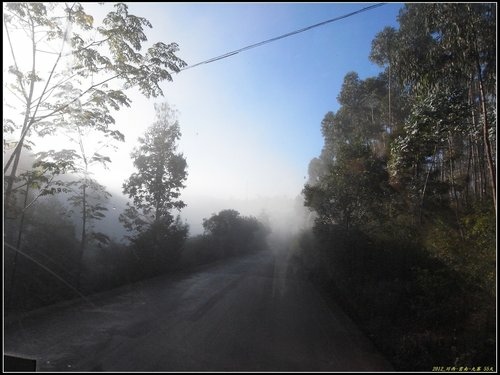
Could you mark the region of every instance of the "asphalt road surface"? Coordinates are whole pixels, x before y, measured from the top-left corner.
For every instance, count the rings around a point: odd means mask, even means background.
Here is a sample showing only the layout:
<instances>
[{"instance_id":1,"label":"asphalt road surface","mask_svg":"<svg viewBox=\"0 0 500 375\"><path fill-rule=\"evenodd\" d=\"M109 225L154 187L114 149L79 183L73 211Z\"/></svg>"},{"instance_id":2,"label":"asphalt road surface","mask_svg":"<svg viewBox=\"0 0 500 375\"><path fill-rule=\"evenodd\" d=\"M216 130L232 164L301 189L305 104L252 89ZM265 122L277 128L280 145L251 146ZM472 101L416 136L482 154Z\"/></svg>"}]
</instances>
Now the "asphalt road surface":
<instances>
[{"instance_id":1,"label":"asphalt road surface","mask_svg":"<svg viewBox=\"0 0 500 375\"><path fill-rule=\"evenodd\" d=\"M66 302L14 317L5 318L4 352L37 359L37 371L389 371L394 370L338 307L326 302L310 283L303 279L286 278L284 258L267 253L259 253L206 266L191 273L155 278L91 297L92 305L82 300Z\"/></svg>"}]
</instances>

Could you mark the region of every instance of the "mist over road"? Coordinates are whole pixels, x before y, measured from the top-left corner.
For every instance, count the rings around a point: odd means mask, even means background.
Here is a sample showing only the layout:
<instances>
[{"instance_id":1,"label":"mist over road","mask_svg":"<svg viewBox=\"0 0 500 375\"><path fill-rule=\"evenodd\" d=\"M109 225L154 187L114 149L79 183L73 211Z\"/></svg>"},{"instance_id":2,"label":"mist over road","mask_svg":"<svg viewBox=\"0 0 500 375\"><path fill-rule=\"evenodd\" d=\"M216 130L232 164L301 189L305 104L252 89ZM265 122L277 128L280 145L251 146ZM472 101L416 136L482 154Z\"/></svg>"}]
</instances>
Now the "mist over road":
<instances>
[{"instance_id":1,"label":"mist over road","mask_svg":"<svg viewBox=\"0 0 500 375\"><path fill-rule=\"evenodd\" d=\"M7 318L5 322L5 352L38 359L38 371L369 371L392 370L391 366L378 354L369 342L339 309L326 303L310 283L305 280L286 278L286 257L266 252L229 260L202 267L191 273L159 277L90 297L95 307L84 301L66 302L19 316Z\"/></svg>"}]
</instances>

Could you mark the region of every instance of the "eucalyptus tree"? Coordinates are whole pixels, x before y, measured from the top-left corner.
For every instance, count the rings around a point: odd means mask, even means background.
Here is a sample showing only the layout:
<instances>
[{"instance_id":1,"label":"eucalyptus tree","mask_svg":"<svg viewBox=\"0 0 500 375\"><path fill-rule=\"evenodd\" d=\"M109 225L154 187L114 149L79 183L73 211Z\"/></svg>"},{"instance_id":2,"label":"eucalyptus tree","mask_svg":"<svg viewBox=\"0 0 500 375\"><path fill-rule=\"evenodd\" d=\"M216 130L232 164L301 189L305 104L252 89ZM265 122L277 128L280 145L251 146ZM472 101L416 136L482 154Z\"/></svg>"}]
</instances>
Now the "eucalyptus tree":
<instances>
[{"instance_id":1,"label":"eucalyptus tree","mask_svg":"<svg viewBox=\"0 0 500 375\"><path fill-rule=\"evenodd\" d=\"M384 30L378 33L372 42L372 46L369 58L371 61L376 63L381 66L387 66L388 98L388 106L387 127L392 130L392 123L393 125L391 98L392 100L391 89L392 76L391 71L397 47L397 31L392 27L386 27Z\"/></svg>"},{"instance_id":2,"label":"eucalyptus tree","mask_svg":"<svg viewBox=\"0 0 500 375\"><path fill-rule=\"evenodd\" d=\"M385 169L385 151L379 152L379 145L384 144L387 127L383 109L387 92L384 76L361 80L356 72L350 72L345 76L343 85L337 99L341 105L337 112L327 112L321 124L321 129L324 139L324 146L319 158L312 161L310 165L310 178L303 191L306 205L318 213L318 221L324 224L342 224L346 229L364 224L375 217L376 209L381 214L380 207L383 203L383 196L387 191L388 178Z\"/></svg>"},{"instance_id":3,"label":"eucalyptus tree","mask_svg":"<svg viewBox=\"0 0 500 375\"><path fill-rule=\"evenodd\" d=\"M305 199L304 204L318 213L318 222L329 225L336 224L343 225L347 230L355 226L365 225L371 220L379 221L384 215L383 208L384 201L389 191L387 186L388 178L384 161L374 155L372 151L367 145L355 141L350 144L343 145L339 148L336 160L321 176L315 184L306 184L303 191Z\"/></svg>"},{"instance_id":4,"label":"eucalyptus tree","mask_svg":"<svg viewBox=\"0 0 500 375\"><path fill-rule=\"evenodd\" d=\"M448 95L451 107L462 107L469 106L468 115L463 115L459 122L466 125L466 132L459 133L448 132L448 142L457 149L449 154L462 154L457 163L467 169L463 173L473 191L482 199L484 187L477 187L478 182L482 185L489 184L494 207L496 211L495 138L496 113L494 109L496 105L496 42L495 38L496 22L496 4L452 4L434 3L432 4L408 4L401 11L399 17L400 28L394 35L390 34L397 51L391 56L396 77L409 93L414 115L426 103L419 103L431 98L437 99L442 94ZM387 44L388 34L379 34L373 44L372 56L376 62L382 64L384 60L379 47ZM446 110L440 115L434 111L435 120L432 126L437 127L439 121L446 121ZM449 163L448 175L453 176L454 163ZM456 103L457 93L461 98L462 103ZM481 169L488 169L487 176Z\"/></svg>"},{"instance_id":5,"label":"eucalyptus tree","mask_svg":"<svg viewBox=\"0 0 500 375\"><path fill-rule=\"evenodd\" d=\"M104 133L110 133L109 126L115 122L111 110L117 110L125 106L130 106L130 100L125 93L126 89L136 88L147 97L156 97L163 94L160 84L163 80L172 81L172 75L187 64L176 55L179 49L177 44L158 42L150 45L145 52L140 52L148 40L144 29L153 27L148 20L129 13L127 5L118 2L105 16L99 26L81 3L5 3L3 22L11 64L4 80L8 96L4 107L11 109L12 116L4 118L4 134L11 134L12 139L6 146L13 147L13 151L4 165L4 173L6 177L5 201L10 202L22 151L35 135L42 136L53 133L76 119L84 120L81 126L90 126Z\"/></svg>"},{"instance_id":6,"label":"eucalyptus tree","mask_svg":"<svg viewBox=\"0 0 500 375\"><path fill-rule=\"evenodd\" d=\"M451 71L458 70L468 85L470 96L470 101L473 106L472 115L476 121L481 123L481 135L484 146L484 153L489 172L489 181L491 188L491 194L496 211L496 171L494 157L495 152L494 147L496 123L496 40L495 36L496 28L496 4L492 3L486 4L471 4L443 4L428 11L429 21L439 36L441 50L452 54L453 61L448 65Z\"/></svg>"}]
</instances>

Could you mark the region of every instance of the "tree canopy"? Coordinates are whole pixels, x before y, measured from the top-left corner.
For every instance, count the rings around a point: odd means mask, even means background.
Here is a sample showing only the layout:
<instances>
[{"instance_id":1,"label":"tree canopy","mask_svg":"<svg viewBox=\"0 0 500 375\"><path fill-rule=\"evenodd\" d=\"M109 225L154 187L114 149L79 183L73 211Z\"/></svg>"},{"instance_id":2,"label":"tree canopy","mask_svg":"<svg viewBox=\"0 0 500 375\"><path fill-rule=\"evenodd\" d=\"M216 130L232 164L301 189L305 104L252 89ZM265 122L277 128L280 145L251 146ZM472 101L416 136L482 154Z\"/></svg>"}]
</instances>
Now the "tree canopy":
<instances>
[{"instance_id":1,"label":"tree canopy","mask_svg":"<svg viewBox=\"0 0 500 375\"><path fill-rule=\"evenodd\" d=\"M4 134L12 134L4 146L13 150L4 166L6 181L5 200L9 204L16 180L18 166L22 149L31 145L33 136L45 136L75 123L97 130L104 135L123 140L123 135L117 130L110 127L115 123L112 111L131 104L125 90L135 87L148 98L163 95L160 82L173 80L171 76L187 64L176 55L179 49L178 44L158 42L149 45L145 52L140 51L147 43L146 29L153 27L147 19L130 14L126 4L119 3L99 22L79 3L5 3L4 8L4 30L7 37L9 57L12 62L4 81L5 88L11 93L6 107L16 109L4 119ZM21 57L21 53L29 53L29 59Z\"/></svg>"},{"instance_id":2,"label":"tree canopy","mask_svg":"<svg viewBox=\"0 0 500 375\"><path fill-rule=\"evenodd\" d=\"M378 76L362 79L354 72L346 73L338 99L340 109L326 113L321 124L324 145L319 156L310 161L309 179L303 190L306 206L315 213L314 235L300 237L298 246L303 246L299 263L322 287L334 285L330 293L351 310L364 327L391 356L397 369L426 371L443 358L467 365L483 360L495 361L495 300L496 138L496 4L427 3L406 5L399 11L399 29L387 27L375 36L369 58L384 69Z\"/></svg>"},{"instance_id":3,"label":"tree canopy","mask_svg":"<svg viewBox=\"0 0 500 375\"><path fill-rule=\"evenodd\" d=\"M179 124L174 110L167 103L155 104L156 120L148 129L143 137L139 138L139 145L131 154L137 171L128 178L123 185L123 191L132 201L127 204L127 208L120 216L120 220L128 231L133 233L131 238L136 247L146 256L153 253L149 258L151 264L157 263L162 264L159 260L169 253L179 255L180 248L188 233L188 227L180 221L178 216L175 220L172 210L181 210L186 204L179 198L187 176L187 165L186 160L182 154L177 152L177 142L181 136Z\"/></svg>"}]
</instances>

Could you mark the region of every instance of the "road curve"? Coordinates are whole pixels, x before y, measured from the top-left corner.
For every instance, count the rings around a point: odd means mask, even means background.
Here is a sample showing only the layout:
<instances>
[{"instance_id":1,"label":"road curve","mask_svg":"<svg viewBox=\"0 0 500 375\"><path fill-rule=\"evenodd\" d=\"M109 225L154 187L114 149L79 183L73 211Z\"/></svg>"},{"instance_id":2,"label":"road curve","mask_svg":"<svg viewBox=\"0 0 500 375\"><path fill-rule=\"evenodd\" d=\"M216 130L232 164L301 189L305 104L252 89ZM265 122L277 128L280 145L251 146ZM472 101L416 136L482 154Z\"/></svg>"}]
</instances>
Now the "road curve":
<instances>
[{"instance_id":1,"label":"road curve","mask_svg":"<svg viewBox=\"0 0 500 375\"><path fill-rule=\"evenodd\" d=\"M37 371L371 371L393 371L391 365L385 360L340 309L325 302L312 285L306 280L287 278L279 258L269 253L259 253L202 267L195 272L151 279L91 297L93 306L83 301L66 302L19 316L6 318L4 324L4 352L37 359Z\"/></svg>"}]
</instances>

